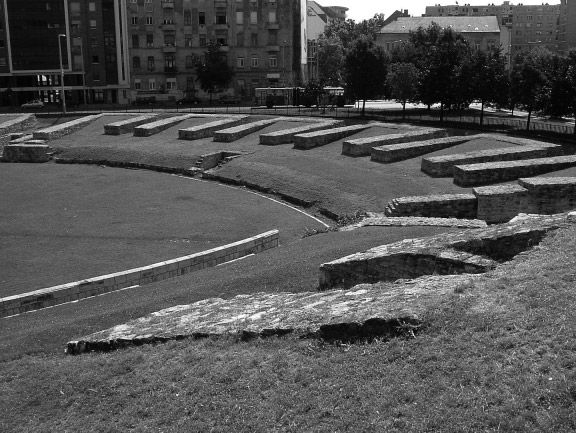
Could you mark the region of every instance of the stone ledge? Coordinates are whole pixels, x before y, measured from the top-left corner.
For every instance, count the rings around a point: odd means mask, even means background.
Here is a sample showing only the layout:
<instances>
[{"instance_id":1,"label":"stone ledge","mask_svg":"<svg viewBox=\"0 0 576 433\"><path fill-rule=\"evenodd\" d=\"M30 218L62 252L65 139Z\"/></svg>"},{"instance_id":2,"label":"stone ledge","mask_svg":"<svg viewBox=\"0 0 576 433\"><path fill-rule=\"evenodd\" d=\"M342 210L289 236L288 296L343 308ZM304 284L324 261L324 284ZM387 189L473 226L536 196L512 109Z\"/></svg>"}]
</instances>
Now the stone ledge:
<instances>
[{"instance_id":1,"label":"stone ledge","mask_svg":"<svg viewBox=\"0 0 576 433\"><path fill-rule=\"evenodd\" d=\"M443 218L435 217L390 217L383 215L378 215L374 214L368 216L360 222L352 225L346 226L341 228L340 231L348 231L367 226L397 226L401 227L424 226L448 227L467 228L482 228L487 227L487 223L484 221L476 219Z\"/></svg>"},{"instance_id":2,"label":"stone ledge","mask_svg":"<svg viewBox=\"0 0 576 433\"><path fill-rule=\"evenodd\" d=\"M272 230L237 242L175 259L125 271L38 290L10 297L0 298L0 318L19 314L114 291L137 285L142 285L182 275L218 265L250 255L259 253L279 246L279 230Z\"/></svg>"},{"instance_id":3,"label":"stone ledge","mask_svg":"<svg viewBox=\"0 0 576 433\"><path fill-rule=\"evenodd\" d=\"M178 132L179 139L190 140L195 140L212 136L220 129L225 126L228 127L236 126L245 122L248 120L249 116L245 116L225 117L224 119L184 129L180 129Z\"/></svg>"},{"instance_id":4,"label":"stone ledge","mask_svg":"<svg viewBox=\"0 0 576 433\"><path fill-rule=\"evenodd\" d=\"M562 147L558 145L543 143L536 145L528 145L520 147L509 147L456 154L440 156L422 159L421 171L433 177L451 177L454 173L454 167L457 165L464 165L493 162L522 160L560 156L563 154Z\"/></svg>"},{"instance_id":5,"label":"stone ledge","mask_svg":"<svg viewBox=\"0 0 576 433\"><path fill-rule=\"evenodd\" d=\"M323 122L315 122L310 125L306 125L294 128L282 130L260 135L260 145L276 145L292 143L294 140L294 136L306 132L310 132L332 128L343 125L344 121L328 121L324 120Z\"/></svg>"},{"instance_id":6,"label":"stone ledge","mask_svg":"<svg viewBox=\"0 0 576 433\"><path fill-rule=\"evenodd\" d=\"M402 143L385 146L379 146L372 149L371 154L371 160L376 162L387 163L396 162L420 156L429 153L458 145L471 140L471 136L452 136L422 141L418 141L409 143Z\"/></svg>"},{"instance_id":7,"label":"stone ledge","mask_svg":"<svg viewBox=\"0 0 576 433\"><path fill-rule=\"evenodd\" d=\"M353 254L320 266L319 289L348 288L361 283L373 283L379 281L389 281L435 274L441 275L471 273L483 273L500 263L506 261L538 244L550 230L554 230L568 223L566 215L557 215L514 224L507 224L481 229L454 232L425 238L410 239L370 249L364 252Z\"/></svg>"},{"instance_id":8,"label":"stone ledge","mask_svg":"<svg viewBox=\"0 0 576 433\"><path fill-rule=\"evenodd\" d=\"M397 198L392 200L387 206L385 210L385 214L390 217L417 217L454 218L477 219L477 202L475 194L445 194L443 195L415 196Z\"/></svg>"},{"instance_id":9,"label":"stone ledge","mask_svg":"<svg viewBox=\"0 0 576 433\"><path fill-rule=\"evenodd\" d=\"M218 131L215 132L213 140L217 142L232 142L237 140L262 129L283 119L281 118L276 118L272 119L266 119L250 123L243 124L230 128Z\"/></svg>"},{"instance_id":10,"label":"stone ledge","mask_svg":"<svg viewBox=\"0 0 576 433\"><path fill-rule=\"evenodd\" d=\"M473 186L506 181L518 179L522 177L530 177L570 167L576 166L576 155L562 156L514 161L491 162L489 163L465 165L456 165L454 168L454 184L461 186Z\"/></svg>"},{"instance_id":11,"label":"stone ledge","mask_svg":"<svg viewBox=\"0 0 576 433\"><path fill-rule=\"evenodd\" d=\"M37 124L37 117L33 114L22 114L17 116L7 115L0 115L0 135L3 135L11 133L17 130L21 130L31 128ZM4 120L5 117L8 117L8 120Z\"/></svg>"},{"instance_id":12,"label":"stone ledge","mask_svg":"<svg viewBox=\"0 0 576 433\"><path fill-rule=\"evenodd\" d=\"M294 148L299 149L309 149L315 147L324 145L372 127L370 124L363 124L361 125L354 125L310 132L294 135Z\"/></svg>"},{"instance_id":13,"label":"stone ledge","mask_svg":"<svg viewBox=\"0 0 576 433\"><path fill-rule=\"evenodd\" d=\"M213 298L186 305L181 305L159 311L121 325L68 342L66 349L67 354L79 354L94 351L109 351L128 346L165 341L175 339L233 335L244 338L291 334L303 337L318 338L330 341L353 341L358 339L385 338L412 335L418 328L423 314L439 297L453 292L458 285L469 284L476 276L428 277L413 281L370 285L360 285L349 291L337 290L322 292L288 293L262 293L250 295L240 295L228 300Z\"/></svg>"},{"instance_id":14,"label":"stone ledge","mask_svg":"<svg viewBox=\"0 0 576 433\"><path fill-rule=\"evenodd\" d=\"M104 126L104 133L107 135L119 135L134 132L134 128L141 125L149 122L157 116L154 115L144 115L108 124Z\"/></svg>"},{"instance_id":15,"label":"stone ledge","mask_svg":"<svg viewBox=\"0 0 576 433\"><path fill-rule=\"evenodd\" d=\"M185 115L175 116L158 120L153 122L140 125L134 128L134 136L139 137L148 137L154 135L163 131L183 121L192 117L198 117L189 114Z\"/></svg>"},{"instance_id":16,"label":"stone ledge","mask_svg":"<svg viewBox=\"0 0 576 433\"><path fill-rule=\"evenodd\" d=\"M426 129L422 128L418 130L410 130L404 133L383 135L379 136L344 141L342 147L342 154L355 157L360 156L367 156L371 154L372 148L380 146L411 142L443 137L448 133L443 129L430 128Z\"/></svg>"},{"instance_id":17,"label":"stone ledge","mask_svg":"<svg viewBox=\"0 0 576 433\"><path fill-rule=\"evenodd\" d=\"M47 140L51 140L56 139L63 136L68 135L81 129L86 126L86 125L103 116L101 113L97 115L92 115L86 116L61 124L57 125L37 131L33 132L33 139Z\"/></svg>"},{"instance_id":18,"label":"stone ledge","mask_svg":"<svg viewBox=\"0 0 576 433\"><path fill-rule=\"evenodd\" d=\"M48 145L40 144L9 144L11 145L4 146L1 160L2 162L23 163L41 163L48 162L50 159L48 153L50 149Z\"/></svg>"}]
</instances>

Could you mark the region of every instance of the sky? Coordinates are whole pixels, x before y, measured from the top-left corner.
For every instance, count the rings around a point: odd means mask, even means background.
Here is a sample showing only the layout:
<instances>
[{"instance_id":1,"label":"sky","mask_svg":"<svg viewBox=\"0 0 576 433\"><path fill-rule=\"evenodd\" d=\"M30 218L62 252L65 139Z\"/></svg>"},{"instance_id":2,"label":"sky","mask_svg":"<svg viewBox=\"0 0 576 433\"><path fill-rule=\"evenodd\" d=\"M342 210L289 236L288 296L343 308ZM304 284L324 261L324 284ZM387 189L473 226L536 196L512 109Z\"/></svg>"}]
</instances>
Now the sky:
<instances>
[{"instance_id":1,"label":"sky","mask_svg":"<svg viewBox=\"0 0 576 433\"><path fill-rule=\"evenodd\" d=\"M396 9L401 10L408 9L408 13L412 16L420 16L425 13L426 6L434 6L435 4L448 5L456 5L456 0L443 1L441 0L405 0L401 1L387 0L315 0L320 4L324 6L341 6L349 8L348 14L348 18L359 21L373 17L377 13L384 13L386 17L390 16ZM512 6L520 3L527 5L539 5L543 3L547 3L551 5L560 3L560 1L554 0L522 0L518 1L511 1ZM501 5L503 0L495 1L496 0L486 1L458 0L458 4L484 5L493 3L497 5Z\"/></svg>"}]
</instances>

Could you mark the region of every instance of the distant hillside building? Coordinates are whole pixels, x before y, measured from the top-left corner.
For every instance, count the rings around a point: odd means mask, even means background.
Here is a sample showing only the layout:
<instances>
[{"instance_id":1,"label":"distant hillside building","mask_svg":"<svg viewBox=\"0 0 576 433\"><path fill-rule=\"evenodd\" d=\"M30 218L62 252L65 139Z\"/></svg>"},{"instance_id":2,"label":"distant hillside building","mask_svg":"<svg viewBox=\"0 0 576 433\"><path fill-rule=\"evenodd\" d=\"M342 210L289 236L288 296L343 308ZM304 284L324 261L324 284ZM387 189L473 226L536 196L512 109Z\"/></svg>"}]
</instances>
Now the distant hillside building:
<instances>
[{"instance_id":1,"label":"distant hillside building","mask_svg":"<svg viewBox=\"0 0 576 433\"><path fill-rule=\"evenodd\" d=\"M421 27L425 29L436 23L443 28L450 28L454 31L463 35L470 44L478 49L486 50L490 47L495 47L502 46L504 53L506 54L506 46L502 42L501 29L495 16L453 16L449 17L401 17L385 26L381 30L377 37L377 44L384 48L385 51L391 51L395 49L404 47L409 41L409 36L410 32L414 32Z\"/></svg>"}]
</instances>

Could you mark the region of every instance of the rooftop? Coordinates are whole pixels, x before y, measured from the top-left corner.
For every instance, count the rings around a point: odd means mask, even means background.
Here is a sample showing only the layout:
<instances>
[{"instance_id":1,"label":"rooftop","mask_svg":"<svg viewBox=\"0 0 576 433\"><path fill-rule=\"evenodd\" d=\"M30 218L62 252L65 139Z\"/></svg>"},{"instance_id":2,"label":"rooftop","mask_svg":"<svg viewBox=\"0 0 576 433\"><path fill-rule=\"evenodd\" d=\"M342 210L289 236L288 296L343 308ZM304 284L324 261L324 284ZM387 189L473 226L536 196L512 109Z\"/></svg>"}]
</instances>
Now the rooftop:
<instances>
[{"instance_id":1,"label":"rooftop","mask_svg":"<svg viewBox=\"0 0 576 433\"><path fill-rule=\"evenodd\" d=\"M428 28L433 22L438 24L443 28L451 27L455 31L461 33L471 32L476 33L480 32L489 33L500 32L500 28L497 17L493 16L469 16L465 17L401 17L397 20L390 23L381 29L380 33L384 34L389 33L395 33L393 34L404 33L408 34L411 31L416 31L419 27Z\"/></svg>"}]
</instances>

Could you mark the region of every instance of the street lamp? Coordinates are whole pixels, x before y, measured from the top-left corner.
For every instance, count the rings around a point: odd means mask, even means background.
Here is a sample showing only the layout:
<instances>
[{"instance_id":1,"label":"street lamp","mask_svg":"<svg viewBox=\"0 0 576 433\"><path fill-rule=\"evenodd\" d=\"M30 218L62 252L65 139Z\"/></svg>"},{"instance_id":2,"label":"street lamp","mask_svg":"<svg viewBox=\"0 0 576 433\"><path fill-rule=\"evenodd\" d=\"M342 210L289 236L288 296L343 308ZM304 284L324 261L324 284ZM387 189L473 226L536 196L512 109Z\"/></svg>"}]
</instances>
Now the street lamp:
<instances>
[{"instance_id":1,"label":"street lamp","mask_svg":"<svg viewBox=\"0 0 576 433\"><path fill-rule=\"evenodd\" d=\"M66 114L66 103L65 99L64 82L64 72L62 56L61 38L63 37L66 38L66 34L58 34L59 56L60 63L61 81L61 92L62 108L63 114Z\"/></svg>"},{"instance_id":2,"label":"street lamp","mask_svg":"<svg viewBox=\"0 0 576 433\"><path fill-rule=\"evenodd\" d=\"M83 50L83 41L81 37L77 37L77 38L80 42L81 65L82 69L82 73L83 99L83 104L86 105L86 79L85 68Z\"/></svg>"}]
</instances>

